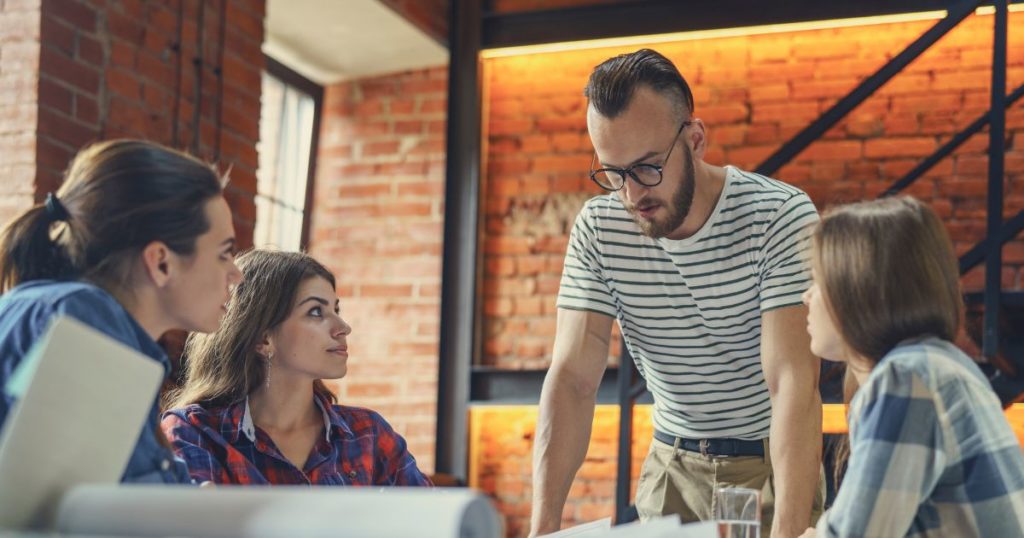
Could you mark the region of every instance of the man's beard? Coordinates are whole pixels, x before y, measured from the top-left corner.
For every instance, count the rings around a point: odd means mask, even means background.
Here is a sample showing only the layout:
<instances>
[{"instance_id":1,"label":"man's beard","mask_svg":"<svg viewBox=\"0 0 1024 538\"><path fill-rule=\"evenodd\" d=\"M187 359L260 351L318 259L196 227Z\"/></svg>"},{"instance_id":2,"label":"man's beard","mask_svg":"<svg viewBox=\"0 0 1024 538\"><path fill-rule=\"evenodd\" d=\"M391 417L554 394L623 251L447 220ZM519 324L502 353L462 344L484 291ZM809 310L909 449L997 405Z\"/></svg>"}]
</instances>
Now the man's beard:
<instances>
[{"instance_id":1,"label":"man's beard","mask_svg":"<svg viewBox=\"0 0 1024 538\"><path fill-rule=\"evenodd\" d=\"M690 148L684 144L685 151L682 175L682 179L674 192L668 204L656 199L643 198L636 204L627 205L626 208L640 228L643 234L655 239L665 237L680 227L690 211L694 197L695 185L695 169ZM667 216L663 220L651 219L646 219L638 215L636 207L647 205L651 201L657 201L667 212Z\"/></svg>"}]
</instances>

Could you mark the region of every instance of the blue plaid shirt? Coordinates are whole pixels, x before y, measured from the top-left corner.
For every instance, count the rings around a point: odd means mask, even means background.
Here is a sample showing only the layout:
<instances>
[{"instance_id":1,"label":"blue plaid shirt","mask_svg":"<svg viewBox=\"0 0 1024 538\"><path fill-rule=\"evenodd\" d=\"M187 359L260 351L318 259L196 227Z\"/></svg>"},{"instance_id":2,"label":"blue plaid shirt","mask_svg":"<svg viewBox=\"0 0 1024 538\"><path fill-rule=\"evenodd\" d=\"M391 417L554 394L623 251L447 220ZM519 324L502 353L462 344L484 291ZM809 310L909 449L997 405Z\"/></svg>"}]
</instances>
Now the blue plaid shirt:
<instances>
[{"instance_id":1,"label":"blue plaid shirt","mask_svg":"<svg viewBox=\"0 0 1024 538\"><path fill-rule=\"evenodd\" d=\"M932 338L904 342L880 360L854 398L849 409L851 454L848 469L833 506L820 518L816 530L818 537L978 536L1006 538L1024 536L1024 455L994 393L974 362L950 342Z\"/></svg>"}]
</instances>

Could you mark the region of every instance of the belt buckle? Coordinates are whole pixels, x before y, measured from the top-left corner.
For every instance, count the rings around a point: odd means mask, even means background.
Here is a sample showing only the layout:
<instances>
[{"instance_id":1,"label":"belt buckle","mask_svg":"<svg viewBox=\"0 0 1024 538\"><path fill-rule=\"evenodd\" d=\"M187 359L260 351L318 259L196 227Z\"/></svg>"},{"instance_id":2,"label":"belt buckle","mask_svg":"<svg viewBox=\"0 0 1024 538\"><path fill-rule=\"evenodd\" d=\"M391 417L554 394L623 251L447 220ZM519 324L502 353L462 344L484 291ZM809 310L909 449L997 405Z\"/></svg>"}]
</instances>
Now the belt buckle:
<instances>
[{"instance_id":1,"label":"belt buckle","mask_svg":"<svg viewBox=\"0 0 1024 538\"><path fill-rule=\"evenodd\" d=\"M708 456L709 439L701 439L699 442L699 451L702 456Z\"/></svg>"}]
</instances>

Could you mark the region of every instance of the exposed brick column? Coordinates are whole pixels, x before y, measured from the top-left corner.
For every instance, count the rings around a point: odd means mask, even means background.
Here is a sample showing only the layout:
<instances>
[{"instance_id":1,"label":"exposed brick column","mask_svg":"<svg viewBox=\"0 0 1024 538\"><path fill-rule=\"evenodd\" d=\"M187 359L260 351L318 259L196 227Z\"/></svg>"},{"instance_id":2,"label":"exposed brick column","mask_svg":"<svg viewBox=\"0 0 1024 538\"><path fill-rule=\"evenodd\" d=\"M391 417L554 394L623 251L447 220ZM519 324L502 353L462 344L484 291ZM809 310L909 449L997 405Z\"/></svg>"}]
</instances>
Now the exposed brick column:
<instances>
[{"instance_id":1,"label":"exposed brick column","mask_svg":"<svg viewBox=\"0 0 1024 538\"><path fill-rule=\"evenodd\" d=\"M0 104L0 192L0 226L32 204L35 194L35 155L38 102L37 92L39 56L40 0L6 1L0 7Z\"/></svg>"},{"instance_id":2,"label":"exposed brick column","mask_svg":"<svg viewBox=\"0 0 1024 538\"><path fill-rule=\"evenodd\" d=\"M4 2L0 15L4 38L0 43L0 90L11 96L0 112L0 169L9 174L11 188L0 194L0 218L4 221L58 187L69 159L85 144L114 137L140 137L192 151L202 159L217 160L223 169L232 168L228 197L236 216L236 228L242 246L251 244L255 205L260 79L263 62L262 52L264 0L231 1L223 3L192 0L145 2L130 0L32 0ZM200 55L196 38L202 34L204 44ZM192 110L201 101L197 125ZM194 83L202 72L198 93ZM198 72L194 61L202 57Z\"/></svg>"},{"instance_id":3,"label":"exposed brick column","mask_svg":"<svg viewBox=\"0 0 1024 538\"><path fill-rule=\"evenodd\" d=\"M342 404L365 406L379 411L406 439L421 468L430 471L434 466L443 214L447 72L443 66L348 82L326 87L311 230L311 253L337 273L342 314L353 327L348 375L335 386Z\"/></svg>"}]
</instances>

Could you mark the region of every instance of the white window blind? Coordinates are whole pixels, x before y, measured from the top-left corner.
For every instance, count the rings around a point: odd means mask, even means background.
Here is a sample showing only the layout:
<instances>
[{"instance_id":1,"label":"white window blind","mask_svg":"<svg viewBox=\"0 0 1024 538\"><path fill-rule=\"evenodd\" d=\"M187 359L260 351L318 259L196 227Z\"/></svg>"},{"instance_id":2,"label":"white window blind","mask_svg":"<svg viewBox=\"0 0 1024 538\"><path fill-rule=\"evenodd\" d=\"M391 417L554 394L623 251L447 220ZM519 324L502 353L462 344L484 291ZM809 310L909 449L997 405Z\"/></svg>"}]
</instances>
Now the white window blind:
<instances>
[{"instance_id":1,"label":"white window blind","mask_svg":"<svg viewBox=\"0 0 1024 538\"><path fill-rule=\"evenodd\" d=\"M311 96L265 72L262 78L262 98L260 124L260 141L258 145L259 165L257 173L256 218L254 243L257 248L269 247L293 252L304 247L301 243L303 229L310 154L314 126L315 104Z\"/></svg>"}]
</instances>

